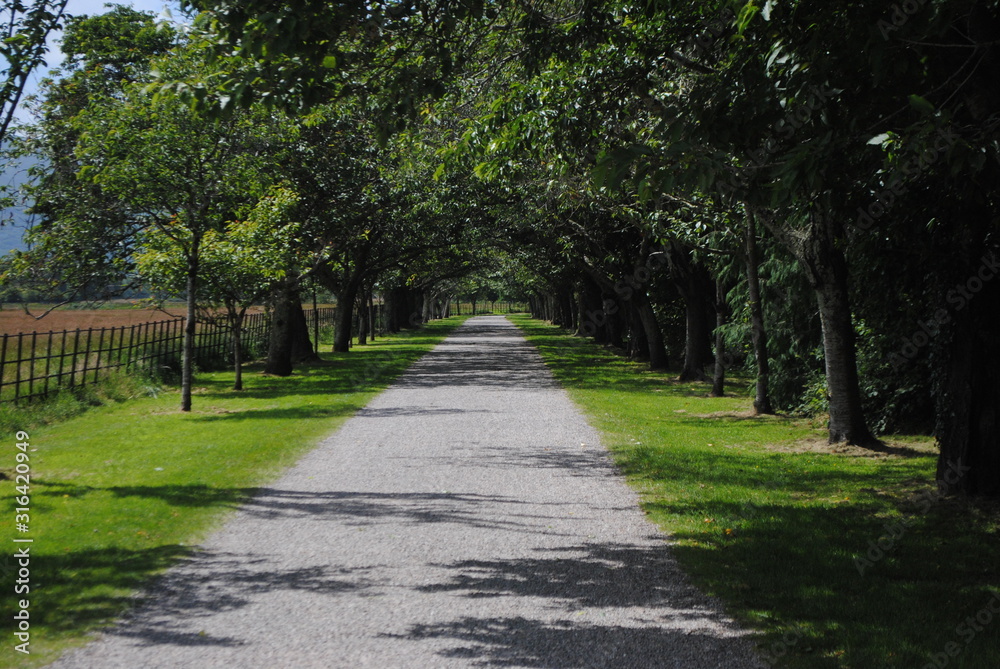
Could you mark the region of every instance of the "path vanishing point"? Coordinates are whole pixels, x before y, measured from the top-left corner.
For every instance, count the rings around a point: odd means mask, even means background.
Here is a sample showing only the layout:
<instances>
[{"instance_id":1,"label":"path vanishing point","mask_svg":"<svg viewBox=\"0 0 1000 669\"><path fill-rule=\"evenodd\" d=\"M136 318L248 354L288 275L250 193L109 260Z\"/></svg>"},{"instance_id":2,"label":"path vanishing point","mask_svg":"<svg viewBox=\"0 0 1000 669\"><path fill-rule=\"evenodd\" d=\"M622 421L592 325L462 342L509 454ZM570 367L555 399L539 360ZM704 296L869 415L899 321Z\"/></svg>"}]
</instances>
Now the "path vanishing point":
<instances>
[{"instance_id":1,"label":"path vanishing point","mask_svg":"<svg viewBox=\"0 0 1000 669\"><path fill-rule=\"evenodd\" d=\"M613 467L597 436L515 326L500 316L471 318L328 439L242 508L191 556L166 574L133 613L90 645L77 649L50 666L60 669L224 668L440 668L462 667L739 669L763 666L743 631L721 613L717 603L695 590L673 560L666 539L639 510L638 500Z\"/></svg>"}]
</instances>

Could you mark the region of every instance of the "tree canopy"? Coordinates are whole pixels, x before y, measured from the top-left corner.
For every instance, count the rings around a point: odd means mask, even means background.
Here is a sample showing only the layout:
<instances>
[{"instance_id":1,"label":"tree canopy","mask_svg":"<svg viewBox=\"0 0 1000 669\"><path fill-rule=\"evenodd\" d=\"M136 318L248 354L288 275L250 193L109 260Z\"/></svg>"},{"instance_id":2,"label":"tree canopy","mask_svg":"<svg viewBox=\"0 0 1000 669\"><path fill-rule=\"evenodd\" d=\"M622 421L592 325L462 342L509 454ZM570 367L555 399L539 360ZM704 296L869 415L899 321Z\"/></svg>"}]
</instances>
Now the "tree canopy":
<instances>
[{"instance_id":1,"label":"tree canopy","mask_svg":"<svg viewBox=\"0 0 1000 669\"><path fill-rule=\"evenodd\" d=\"M57 230L76 235L98 282L140 276L132 232L154 226L183 250L226 236L279 183L297 198L287 253L267 256L280 278L270 290L291 305L304 281L317 281L334 293L341 309L335 348L348 351L355 322L376 291L384 297L394 327L433 317L442 298L494 289L527 296L537 314L686 379L713 379L713 392L725 393L727 372L744 371L754 379L756 409L828 414L830 439L881 450L880 435L899 429L934 431L941 444L941 475L959 463L970 470L952 490L1000 496L1000 392L992 381L1000 370L1000 343L991 319L1000 301L996 272L1000 96L996 91L998 2L953 0L885 6L851 2L622 2L618 0L494 3L471 0L431 0L365 3L196 0L187 6L200 13L181 38L123 10L71 25L69 75L49 86L32 147L54 156L37 209L48 217L35 237L37 249L57 248ZM189 189L208 173L213 188ZM108 32L128 37L107 48Z\"/></svg>"}]
</instances>

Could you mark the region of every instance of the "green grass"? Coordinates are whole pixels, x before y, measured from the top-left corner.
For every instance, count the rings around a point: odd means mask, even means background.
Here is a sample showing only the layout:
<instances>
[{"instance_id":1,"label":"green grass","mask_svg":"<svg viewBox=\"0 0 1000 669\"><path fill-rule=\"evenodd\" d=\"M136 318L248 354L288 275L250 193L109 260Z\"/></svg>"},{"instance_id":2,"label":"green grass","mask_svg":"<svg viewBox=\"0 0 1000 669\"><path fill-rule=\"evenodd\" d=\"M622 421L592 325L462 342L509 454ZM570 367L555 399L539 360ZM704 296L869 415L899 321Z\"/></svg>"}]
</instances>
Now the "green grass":
<instances>
[{"instance_id":1,"label":"green grass","mask_svg":"<svg viewBox=\"0 0 1000 669\"><path fill-rule=\"evenodd\" d=\"M1000 548L1000 514L995 506L939 498L931 493L936 456L927 438L891 438L896 448L890 457L870 457L856 450L830 452L821 429L800 418L752 416L744 382L737 383L730 398L710 398L708 384L675 382L669 375L650 373L591 343L522 316L513 316L559 379L596 426L631 484L641 492L645 513L672 536L676 557L704 590L722 599L727 611L756 632L765 661L778 667L862 669L942 667L972 669L1000 666L1000 599L997 553Z\"/></svg>"},{"instance_id":2,"label":"green grass","mask_svg":"<svg viewBox=\"0 0 1000 669\"><path fill-rule=\"evenodd\" d=\"M47 397L28 402L0 401L0 434L13 434L20 430L30 430L41 426L59 423L79 415L95 407L119 403L156 394L162 391L162 383L141 374L128 374L115 370L103 375L97 382L71 388L62 388L53 392Z\"/></svg>"},{"instance_id":3,"label":"green grass","mask_svg":"<svg viewBox=\"0 0 1000 669\"><path fill-rule=\"evenodd\" d=\"M57 424L30 429L31 484L30 527L31 548L30 657L13 651L14 561L14 480L0 481L6 544L0 565L3 581L3 616L0 622L0 667L35 667L50 661L67 648L84 641L86 633L107 624L128 609L135 591L172 563L191 552L191 547L260 486L271 480L342 423L463 319L454 318L430 324L421 330L384 338L346 354L323 354L324 363L301 367L289 378L266 377L250 369L245 377L246 391L232 392L232 372L198 374L192 413L180 413L177 391L94 408ZM7 477L14 478L15 434L7 431L0 467Z\"/></svg>"}]
</instances>

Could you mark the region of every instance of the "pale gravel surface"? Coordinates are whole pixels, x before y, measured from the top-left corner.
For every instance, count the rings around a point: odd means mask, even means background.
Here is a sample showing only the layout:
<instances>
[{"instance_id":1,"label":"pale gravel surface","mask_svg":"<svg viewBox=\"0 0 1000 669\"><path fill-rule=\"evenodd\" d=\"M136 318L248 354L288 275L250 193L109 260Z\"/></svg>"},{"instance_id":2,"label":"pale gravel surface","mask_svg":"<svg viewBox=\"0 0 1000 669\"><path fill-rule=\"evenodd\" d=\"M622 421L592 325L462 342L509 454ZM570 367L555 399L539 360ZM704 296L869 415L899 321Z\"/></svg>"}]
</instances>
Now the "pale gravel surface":
<instances>
[{"instance_id":1,"label":"pale gravel surface","mask_svg":"<svg viewBox=\"0 0 1000 669\"><path fill-rule=\"evenodd\" d=\"M614 470L598 438L515 327L499 316L471 319L328 439L237 513L190 558L168 573L134 614L93 643L50 665L59 668L380 668L481 667L762 668L743 632L719 612L717 603L696 592L675 564L663 535L640 513L635 495Z\"/></svg>"}]
</instances>

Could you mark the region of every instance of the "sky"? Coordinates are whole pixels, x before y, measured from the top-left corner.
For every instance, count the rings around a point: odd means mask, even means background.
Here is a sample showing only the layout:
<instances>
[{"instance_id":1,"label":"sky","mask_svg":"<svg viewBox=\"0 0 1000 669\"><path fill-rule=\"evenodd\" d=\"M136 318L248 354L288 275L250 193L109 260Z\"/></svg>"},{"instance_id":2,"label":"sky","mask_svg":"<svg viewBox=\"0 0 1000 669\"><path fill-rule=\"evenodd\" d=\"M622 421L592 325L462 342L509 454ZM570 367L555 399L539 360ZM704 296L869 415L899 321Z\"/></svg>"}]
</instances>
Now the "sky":
<instances>
[{"instance_id":1,"label":"sky","mask_svg":"<svg viewBox=\"0 0 1000 669\"><path fill-rule=\"evenodd\" d=\"M0 225L0 256L16 248L22 248L21 240L27 221L25 216L18 210L3 209L0 213L0 218L7 219L9 215L14 215L14 225ZM117 0L116 4L130 6L139 11L148 11L159 17L165 18L168 10L178 16L178 2L169 0ZM39 81L47 75L50 69L58 67L62 60L62 55L58 48L59 34L54 34L49 37L49 53L46 58L47 66L36 70L24 95L29 95L35 92ZM75 16L100 14L107 11L108 0L69 0L66 10L67 14ZM23 176L25 165L0 165L4 172L0 177L0 184L17 184ZM21 120L27 120L23 108L16 116Z\"/></svg>"}]
</instances>

